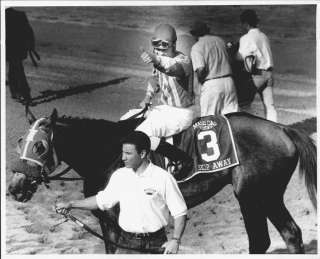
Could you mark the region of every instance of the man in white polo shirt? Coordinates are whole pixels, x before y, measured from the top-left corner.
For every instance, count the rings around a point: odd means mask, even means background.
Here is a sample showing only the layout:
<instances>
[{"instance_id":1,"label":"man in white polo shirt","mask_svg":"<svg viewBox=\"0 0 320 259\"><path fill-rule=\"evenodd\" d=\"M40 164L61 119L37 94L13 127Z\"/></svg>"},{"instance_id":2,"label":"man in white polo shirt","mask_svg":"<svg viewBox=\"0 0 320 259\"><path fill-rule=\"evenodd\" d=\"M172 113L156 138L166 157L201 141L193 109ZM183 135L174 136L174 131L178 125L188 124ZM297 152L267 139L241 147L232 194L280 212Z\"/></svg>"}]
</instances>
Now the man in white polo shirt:
<instances>
[{"instance_id":1,"label":"man in white polo shirt","mask_svg":"<svg viewBox=\"0 0 320 259\"><path fill-rule=\"evenodd\" d=\"M154 250L163 247L166 254L177 253L186 222L187 207L183 197L175 180L171 174L159 167L153 164L148 158L150 147L150 138L144 133L139 131L135 131L123 140L122 153L122 157L125 167L116 170L112 175L106 188L95 196L80 200L56 203L56 210L68 211L73 208L93 210L97 209L106 210L111 208L118 203L120 204L119 225L122 230L119 241L119 246L134 248L135 250L120 248L115 252L119 254L126 253L149 253L144 250L150 249ZM174 225L173 236L168 242L164 228L168 223L169 217L169 213L174 217ZM136 249L142 249L138 252Z\"/></svg>"},{"instance_id":2,"label":"man in white polo shirt","mask_svg":"<svg viewBox=\"0 0 320 259\"><path fill-rule=\"evenodd\" d=\"M264 107L265 113L265 117L269 120L277 122L277 112L274 105L273 92L273 88L274 82L272 73L274 64L273 63L273 58L270 45L270 42L267 36L262 32L257 27L259 20L254 10L249 9L242 12L240 16L240 20L245 29L246 29L247 33L241 37L239 42L238 59L242 60L246 60L246 57L251 56L255 57L256 61L256 64L252 71L252 78L254 85L255 85L260 96Z\"/></svg>"}]
</instances>

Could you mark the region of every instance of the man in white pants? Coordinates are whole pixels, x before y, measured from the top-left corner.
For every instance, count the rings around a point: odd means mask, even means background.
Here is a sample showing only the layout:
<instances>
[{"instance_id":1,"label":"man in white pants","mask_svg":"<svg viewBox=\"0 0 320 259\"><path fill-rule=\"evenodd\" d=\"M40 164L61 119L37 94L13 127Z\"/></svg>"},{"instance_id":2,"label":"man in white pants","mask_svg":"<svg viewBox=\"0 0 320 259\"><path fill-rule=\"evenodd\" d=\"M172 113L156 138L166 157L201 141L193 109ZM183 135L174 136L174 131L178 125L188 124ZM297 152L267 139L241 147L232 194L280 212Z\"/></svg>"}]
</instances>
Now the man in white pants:
<instances>
[{"instance_id":1,"label":"man in white pants","mask_svg":"<svg viewBox=\"0 0 320 259\"><path fill-rule=\"evenodd\" d=\"M273 77L273 59L269 40L267 36L256 27L259 21L255 11L249 9L242 12L240 16L240 19L243 26L248 32L240 38L239 44L239 48L237 58L241 60L245 60L249 56L254 56L256 60L256 66L251 73L253 82L256 87L262 101L264 107L266 119L277 122L277 112L274 105L273 92L273 86L274 82Z\"/></svg>"},{"instance_id":2,"label":"man in white pants","mask_svg":"<svg viewBox=\"0 0 320 259\"><path fill-rule=\"evenodd\" d=\"M238 111L238 101L235 87L232 76L232 72L226 47L226 45L223 39L217 36L209 35L210 31L207 25L203 22L197 21L194 24L190 32L192 36L196 38L197 42L191 49L191 54L193 69L200 85L200 102L201 116L224 114Z\"/></svg>"},{"instance_id":3,"label":"man in white pants","mask_svg":"<svg viewBox=\"0 0 320 259\"><path fill-rule=\"evenodd\" d=\"M143 132L149 136L151 140L151 149L169 158L170 160L182 162L182 168L178 174L182 176L193 167L193 159L184 152L160 138L170 137L182 131L190 126L195 116L195 111L193 85L193 74L191 61L188 56L176 50L176 43L177 37L175 29L170 24L161 24L156 27L151 43L154 50L153 53L145 51L141 54L142 61L148 64L153 64L153 72L152 76L149 80L145 97L139 106L143 107L150 102L156 93L160 93L160 99L163 104L151 108L145 121L135 129Z\"/></svg>"}]
</instances>

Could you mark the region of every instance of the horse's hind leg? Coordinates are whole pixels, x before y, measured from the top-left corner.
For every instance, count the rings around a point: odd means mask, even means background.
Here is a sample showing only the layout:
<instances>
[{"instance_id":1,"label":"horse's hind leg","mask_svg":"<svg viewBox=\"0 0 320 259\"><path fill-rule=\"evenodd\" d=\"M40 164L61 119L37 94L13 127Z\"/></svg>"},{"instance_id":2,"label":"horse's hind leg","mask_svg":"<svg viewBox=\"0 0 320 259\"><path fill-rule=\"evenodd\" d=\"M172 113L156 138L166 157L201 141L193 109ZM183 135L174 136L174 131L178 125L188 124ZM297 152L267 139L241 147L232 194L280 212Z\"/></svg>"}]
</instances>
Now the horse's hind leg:
<instances>
[{"instance_id":1,"label":"horse's hind leg","mask_svg":"<svg viewBox=\"0 0 320 259\"><path fill-rule=\"evenodd\" d=\"M238 199L243 217L244 222L249 241L249 253L254 254L261 254L266 252L270 245L270 239L268 231L266 216L264 215L262 210L253 202L248 199L241 198L236 196Z\"/></svg>"},{"instance_id":2,"label":"horse's hind leg","mask_svg":"<svg viewBox=\"0 0 320 259\"><path fill-rule=\"evenodd\" d=\"M287 209L282 201L271 205L267 214L267 215L270 220L279 232L285 242L288 249L290 253L304 253L304 245L303 245L301 229L299 227L295 222Z\"/></svg>"}]
</instances>

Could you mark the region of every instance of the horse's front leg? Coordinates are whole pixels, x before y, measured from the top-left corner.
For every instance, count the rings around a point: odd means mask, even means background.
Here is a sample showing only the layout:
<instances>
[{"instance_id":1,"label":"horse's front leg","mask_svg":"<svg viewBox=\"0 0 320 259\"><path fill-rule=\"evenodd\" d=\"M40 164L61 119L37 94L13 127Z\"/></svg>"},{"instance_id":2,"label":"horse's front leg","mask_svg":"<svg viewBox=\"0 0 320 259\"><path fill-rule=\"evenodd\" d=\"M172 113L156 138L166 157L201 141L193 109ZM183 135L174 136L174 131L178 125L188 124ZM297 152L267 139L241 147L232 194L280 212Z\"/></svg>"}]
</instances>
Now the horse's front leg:
<instances>
[{"instance_id":1,"label":"horse's front leg","mask_svg":"<svg viewBox=\"0 0 320 259\"><path fill-rule=\"evenodd\" d=\"M114 207L114 208L107 211L99 211L99 215L97 215L99 219L99 223L103 234L106 253L107 254L114 254L117 248L116 243L117 245L120 236L120 232L121 230L119 225L118 224L119 207L118 205Z\"/></svg>"},{"instance_id":2,"label":"horse's front leg","mask_svg":"<svg viewBox=\"0 0 320 259\"><path fill-rule=\"evenodd\" d=\"M118 240L118 234L115 232L111 231L108 225L105 221L106 220L99 220L99 223L103 234L104 240L105 250L106 254L114 254L116 250L116 246L109 242L111 241L109 240L113 241L113 242Z\"/></svg>"}]
</instances>

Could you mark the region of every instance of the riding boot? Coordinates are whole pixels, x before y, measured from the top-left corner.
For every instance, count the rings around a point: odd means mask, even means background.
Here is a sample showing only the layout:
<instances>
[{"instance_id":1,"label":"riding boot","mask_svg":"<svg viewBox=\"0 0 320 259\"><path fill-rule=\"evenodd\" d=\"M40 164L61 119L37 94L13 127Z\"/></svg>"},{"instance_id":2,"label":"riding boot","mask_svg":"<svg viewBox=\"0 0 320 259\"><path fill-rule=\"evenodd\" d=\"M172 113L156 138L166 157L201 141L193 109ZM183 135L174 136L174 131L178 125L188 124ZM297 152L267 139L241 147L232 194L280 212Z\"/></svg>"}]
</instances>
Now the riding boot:
<instances>
[{"instance_id":1,"label":"riding boot","mask_svg":"<svg viewBox=\"0 0 320 259\"><path fill-rule=\"evenodd\" d=\"M183 179L193 168L193 159L187 154L186 153L175 146L168 143L163 140L161 140L158 146L155 151L156 152L162 155L167 157L168 159L177 164L180 163L181 167L177 170L174 170L173 174L176 179L179 180Z\"/></svg>"}]
</instances>

